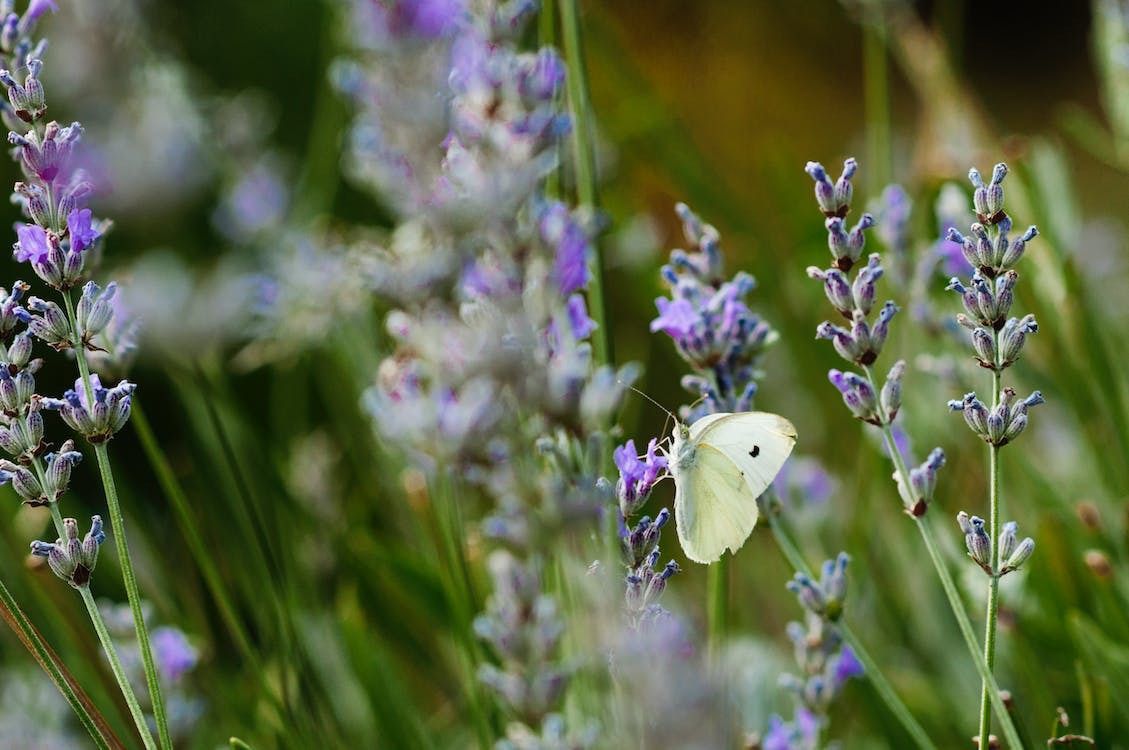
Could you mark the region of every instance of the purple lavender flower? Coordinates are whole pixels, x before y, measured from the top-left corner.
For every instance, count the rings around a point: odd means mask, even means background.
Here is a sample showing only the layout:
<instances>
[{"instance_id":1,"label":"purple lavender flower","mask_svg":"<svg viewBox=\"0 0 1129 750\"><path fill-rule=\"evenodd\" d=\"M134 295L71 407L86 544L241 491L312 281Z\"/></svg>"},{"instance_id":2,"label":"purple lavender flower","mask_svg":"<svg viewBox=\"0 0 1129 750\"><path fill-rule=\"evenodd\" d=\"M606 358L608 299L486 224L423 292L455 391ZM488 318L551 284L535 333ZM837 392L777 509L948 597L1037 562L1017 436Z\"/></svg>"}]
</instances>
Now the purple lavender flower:
<instances>
[{"instance_id":1,"label":"purple lavender flower","mask_svg":"<svg viewBox=\"0 0 1129 750\"><path fill-rule=\"evenodd\" d=\"M67 217L68 234L71 244L70 250L74 253L81 253L95 243L101 236L92 223L92 210L83 208L71 212Z\"/></svg>"},{"instance_id":2,"label":"purple lavender flower","mask_svg":"<svg viewBox=\"0 0 1129 750\"><path fill-rule=\"evenodd\" d=\"M162 677L170 683L175 683L196 666L199 660L199 652L189 641L186 635L178 627L164 626L153 629L151 638L154 656Z\"/></svg>"},{"instance_id":3,"label":"purple lavender flower","mask_svg":"<svg viewBox=\"0 0 1129 750\"><path fill-rule=\"evenodd\" d=\"M14 258L20 262L30 262L34 265L43 263L51 251L46 231L40 226L33 224L17 224L16 228L18 241L14 246Z\"/></svg>"},{"instance_id":4,"label":"purple lavender flower","mask_svg":"<svg viewBox=\"0 0 1129 750\"><path fill-rule=\"evenodd\" d=\"M559 202L550 202L541 209L538 223L541 238L554 252L553 275L560 295L564 298L587 286L589 280L588 265L588 257L590 253L590 241L587 230L575 218L566 206Z\"/></svg>"},{"instance_id":5,"label":"purple lavender flower","mask_svg":"<svg viewBox=\"0 0 1129 750\"><path fill-rule=\"evenodd\" d=\"M865 674L864 668L849 645L844 645L835 663L835 669L833 679L834 689L837 691L851 679L861 677Z\"/></svg>"},{"instance_id":6,"label":"purple lavender flower","mask_svg":"<svg viewBox=\"0 0 1129 750\"><path fill-rule=\"evenodd\" d=\"M381 25L381 33L390 39L410 39L427 40L440 38L451 34L463 22L464 4L463 0L394 0L389 3L371 3L375 22Z\"/></svg>"},{"instance_id":7,"label":"purple lavender flower","mask_svg":"<svg viewBox=\"0 0 1129 750\"><path fill-rule=\"evenodd\" d=\"M657 482L664 477L668 466L668 459L660 450L658 440L653 438L648 443L647 452L642 455L638 454L633 440L629 440L613 452L614 462L620 473L617 485L617 494L624 517L634 516L634 511L644 503Z\"/></svg>"},{"instance_id":8,"label":"purple lavender flower","mask_svg":"<svg viewBox=\"0 0 1129 750\"><path fill-rule=\"evenodd\" d=\"M24 28L25 32L45 13L49 10L52 12L58 12L58 6L55 0L30 0L28 7L21 19L21 24Z\"/></svg>"}]
</instances>

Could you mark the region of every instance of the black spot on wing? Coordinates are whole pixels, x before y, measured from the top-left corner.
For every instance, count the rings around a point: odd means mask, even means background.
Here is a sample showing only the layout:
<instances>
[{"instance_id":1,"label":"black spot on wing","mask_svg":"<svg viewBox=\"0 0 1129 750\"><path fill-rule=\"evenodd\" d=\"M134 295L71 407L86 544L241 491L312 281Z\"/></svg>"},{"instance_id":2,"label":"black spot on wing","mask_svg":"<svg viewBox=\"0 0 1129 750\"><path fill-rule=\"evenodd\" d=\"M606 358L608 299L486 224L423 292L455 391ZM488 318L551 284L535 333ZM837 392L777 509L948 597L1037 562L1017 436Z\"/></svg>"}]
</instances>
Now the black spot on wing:
<instances>
[{"instance_id":1,"label":"black spot on wing","mask_svg":"<svg viewBox=\"0 0 1129 750\"><path fill-rule=\"evenodd\" d=\"M754 445L752 449L748 452L750 457L755 458L759 456L760 450L759 445Z\"/></svg>"}]
</instances>

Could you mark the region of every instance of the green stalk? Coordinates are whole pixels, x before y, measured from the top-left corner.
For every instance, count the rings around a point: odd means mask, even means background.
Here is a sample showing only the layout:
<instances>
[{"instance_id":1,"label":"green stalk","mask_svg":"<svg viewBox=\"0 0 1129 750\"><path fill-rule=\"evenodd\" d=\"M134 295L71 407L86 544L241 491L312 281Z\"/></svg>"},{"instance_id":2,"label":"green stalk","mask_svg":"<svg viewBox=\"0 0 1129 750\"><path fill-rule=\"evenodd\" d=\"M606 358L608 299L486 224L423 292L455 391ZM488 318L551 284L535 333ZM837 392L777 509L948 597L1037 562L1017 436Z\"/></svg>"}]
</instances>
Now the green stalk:
<instances>
[{"instance_id":1,"label":"green stalk","mask_svg":"<svg viewBox=\"0 0 1129 750\"><path fill-rule=\"evenodd\" d=\"M148 628L144 620L141 596L126 539L124 517L121 510L106 444L102 443L93 444L108 508L111 528L134 625L162 750L172 750L172 745L164 702L150 642ZM71 328L77 364L89 404L95 403L90 372L78 327L73 303L69 291L62 294ZM89 599L88 607L93 621L98 610L93 606L93 600ZM89 591L84 591L84 599L89 597Z\"/></svg>"},{"instance_id":2,"label":"green stalk","mask_svg":"<svg viewBox=\"0 0 1129 750\"><path fill-rule=\"evenodd\" d=\"M864 3L863 43L864 99L869 165L879 185L885 185L892 180L888 63L886 41L886 25L881 1Z\"/></svg>"},{"instance_id":3,"label":"green stalk","mask_svg":"<svg viewBox=\"0 0 1129 750\"><path fill-rule=\"evenodd\" d=\"M87 731L97 748L104 750L124 748L91 700L19 607L11 593L4 584L0 581L0 616L50 678L76 715L83 728Z\"/></svg>"},{"instance_id":4,"label":"green stalk","mask_svg":"<svg viewBox=\"0 0 1129 750\"><path fill-rule=\"evenodd\" d=\"M938 750L923 727L922 727L899 697L892 685L881 671L878 665L845 620L840 620L837 625L858 660L863 667L866 678L874 688L880 698L921 750ZM815 579L815 573L804 558L802 553L781 527L778 519L770 513L766 513L766 521L781 553L793 569Z\"/></svg>"},{"instance_id":5,"label":"green stalk","mask_svg":"<svg viewBox=\"0 0 1129 750\"><path fill-rule=\"evenodd\" d=\"M986 608L984 644L984 659L989 671L993 671L995 658L999 600L999 572L1002 561L998 561L999 509L1000 488L999 475L999 446L990 444L989 449L990 492L989 525L990 558L994 573L989 578L988 598ZM987 682L983 682L980 709L979 737L980 747L988 747L991 724L990 688ZM993 373L993 394L992 398L993 410L998 406L1001 392L1001 376L998 359L999 343L999 333L993 330L994 347L997 359Z\"/></svg>"},{"instance_id":6,"label":"green stalk","mask_svg":"<svg viewBox=\"0 0 1129 750\"><path fill-rule=\"evenodd\" d=\"M178 518L181 531L200 569L210 593L228 630L241 654L258 673L264 674L257 665L259 659L250 644L250 640L237 614L209 551L192 516L187 496L157 439L139 401L134 397L131 404L131 421L143 449L163 491Z\"/></svg>"},{"instance_id":7,"label":"green stalk","mask_svg":"<svg viewBox=\"0 0 1129 750\"><path fill-rule=\"evenodd\" d=\"M592 109L589 97L587 78L580 28L578 0L560 0L560 6L563 43L569 69L566 83L573 128L574 164L578 199L581 205L595 211L598 207L596 164ZM591 278L588 295L588 304L591 315L597 326L592 335L594 362L597 366L611 363L614 359L607 312L601 257L598 244L594 242L592 255L589 260Z\"/></svg>"},{"instance_id":8,"label":"green stalk","mask_svg":"<svg viewBox=\"0 0 1129 750\"><path fill-rule=\"evenodd\" d=\"M728 601L731 555L724 555L716 562L707 567L707 595L708 651L710 662L716 665L720 660L722 648L728 627L729 612Z\"/></svg>"},{"instance_id":9,"label":"green stalk","mask_svg":"<svg viewBox=\"0 0 1129 750\"><path fill-rule=\"evenodd\" d=\"M87 585L78 589L110 664L115 677L119 684L141 738L147 750L156 750L157 746L154 740L143 711L129 682L103 618Z\"/></svg>"},{"instance_id":10,"label":"green stalk","mask_svg":"<svg viewBox=\"0 0 1129 750\"><path fill-rule=\"evenodd\" d=\"M988 665L985 660L957 588L938 546L932 529L921 516L913 519L923 539L932 563L939 578L962 636L984 683L988 687L990 704L999 717L1003 733L1012 750L1021 750L1023 745L1000 695L1000 690ZM895 469L905 486L910 486L909 472L895 442L890 424L882 423L881 429L885 445L895 465ZM864 365L863 370L872 389L878 393L872 369Z\"/></svg>"}]
</instances>

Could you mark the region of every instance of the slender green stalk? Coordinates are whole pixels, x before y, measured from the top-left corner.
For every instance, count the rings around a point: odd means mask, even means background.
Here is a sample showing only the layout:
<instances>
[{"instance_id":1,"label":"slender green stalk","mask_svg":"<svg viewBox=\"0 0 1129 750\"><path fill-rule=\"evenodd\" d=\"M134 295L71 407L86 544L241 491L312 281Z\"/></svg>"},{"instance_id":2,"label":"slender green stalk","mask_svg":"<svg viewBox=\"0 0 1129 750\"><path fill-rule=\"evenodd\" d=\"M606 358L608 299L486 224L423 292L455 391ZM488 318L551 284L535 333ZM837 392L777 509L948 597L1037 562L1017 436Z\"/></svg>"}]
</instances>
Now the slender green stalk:
<instances>
[{"instance_id":1,"label":"slender green stalk","mask_svg":"<svg viewBox=\"0 0 1129 750\"><path fill-rule=\"evenodd\" d=\"M148 724L146 717L130 684L103 618L88 587L78 589L100 640L115 677L119 684L140 736L147 750L155 750L157 747Z\"/></svg>"},{"instance_id":2,"label":"slender green stalk","mask_svg":"<svg viewBox=\"0 0 1129 750\"><path fill-rule=\"evenodd\" d=\"M724 555L716 562L707 567L707 596L708 652L711 663L716 664L720 658L721 651L728 628L729 610L728 601L731 555Z\"/></svg>"},{"instance_id":3,"label":"slender green stalk","mask_svg":"<svg viewBox=\"0 0 1129 750\"><path fill-rule=\"evenodd\" d=\"M171 750L172 746L165 706L150 642L148 628L144 620L141 596L126 539L124 518L121 509L105 442L94 444L94 448L108 508L111 528L134 625L161 746L165 750ZM69 291L62 294L71 328L77 364L89 404L95 403L89 367L78 329L74 307ZM95 607L92 611L92 621L97 611Z\"/></svg>"},{"instance_id":4,"label":"slender green stalk","mask_svg":"<svg viewBox=\"0 0 1129 750\"><path fill-rule=\"evenodd\" d=\"M989 444L989 525L990 559L994 571L989 580L984 639L984 658L989 672L994 669L996 645L999 598L999 579L998 572L1001 566L998 554L1000 484L999 479L999 446ZM991 723L990 685L983 681L980 708L979 739L981 749L988 747ZM997 369L993 370L993 394L992 398L993 410L999 405L1001 386L1001 377L997 358ZM999 352L999 333L993 330L994 351Z\"/></svg>"},{"instance_id":5,"label":"slender green stalk","mask_svg":"<svg viewBox=\"0 0 1129 750\"><path fill-rule=\"evenodd\" d=\"M237 614L209 551L192 516L187 496L157 439L139 401L134 396L131 406L131 423L162 489L177 516L184 538L201 570L210 593L240 653L258 673L265 674L256 666L259 659L250 644L250 640Z\"/></svg>"},{"instance_id":6,"label":"slender green stalk","mask_svg":"<svg viewBox=\"0 0 1129 750\"><path fill-rule=\"evenodd\" d=\"M923 518L916 515L913 519L924 541L932 563L939 578L960 631L983 681L988 687L990 704L999 717L1004 736L1013 750L1021 750L1023 745L1000 695L1000 690L990 668L985 660L957 588L935 539L933 531ZM880 426L886 448L895 465L895 469L905 486L910 486L909 473L899 449L896 444L890 424L886 423ZM873 372L869 366L864 365L863 369L871 387L878 392Z\"/></svg>"},{"instance_id":7,"label":"slender green stalk","mask_svg":"<svg viewBox=\"0 0 1129 750\"><path fill-rule=\"evenodd\" d=\"M875 1L864 3L863 43L864 95L867 141L869 156L868 162L879 185L885 185L892 180L888 63L886 41L887 32L882 3Z\"/></svg>"},{"instance_id":8,"label":"slender green stalk","mask_svg":"<svg viewBox=\"0 0 1129 750\"><path fill-rule=\"evenodd\" d=\"M564 49L569 68L567 79L567 89L573 129L574 163L578 199L581 205L593 210L598 209L597 177L592 107L590 103L585 62L580 29L578 0L560 0L561 24ZM601 257L597 243L593 243L593 252L589 262L591 273L588 297L588 307L597 326L592 336L594 361L597 366L610 363L614 358L608 320Z\"/></svg>"},{"instance_id":9,"label":"slender green stalk","mask_svg":"<svg viewBox=\"0 0 1129 750\"><path fill-rule=\"evenodd\" d=\"M50 678L75 713L83 728L88 732L96 747L102 750L118 749L124 747L112 731L91 700L19 607L11 593L4 584L0 581L0 615Z\"/></svg>"},{"instance_id":10,"label":"slender green stalk","mask_svg":"<svg viewBox=\"0 0 1129 750\"><path fill-rule=\"evenodd\" d=\"M880 698L921 750L937 750L936 746L897 694L893 687L858 637L844 619L836 623L863 668L866 678L874 688ZM815 574L796 545L781 527L778 519L770 513L767 516L767 523L780 551L793 569L813 578Z\"/></svg>"}]
</instances>

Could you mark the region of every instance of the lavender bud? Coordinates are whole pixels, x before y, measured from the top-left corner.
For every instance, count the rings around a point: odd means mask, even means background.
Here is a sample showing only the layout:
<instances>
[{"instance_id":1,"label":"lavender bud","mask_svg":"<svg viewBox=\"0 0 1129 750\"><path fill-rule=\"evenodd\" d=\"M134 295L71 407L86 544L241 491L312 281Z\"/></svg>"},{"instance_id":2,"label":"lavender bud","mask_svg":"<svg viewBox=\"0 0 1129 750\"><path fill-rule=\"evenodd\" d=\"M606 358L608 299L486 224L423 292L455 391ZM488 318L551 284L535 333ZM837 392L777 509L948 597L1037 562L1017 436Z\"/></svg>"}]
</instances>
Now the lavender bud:
<instances>
[{"instance_id":1,"label":"lavender bud","mask_svg":"<svg viewBox=\"0 0 1129 750\"><path fill-rule=\"evenodd\" d=\"M48 565L56 575L76 589L80 589L89 585L91 575L96 565L99 547L106 539L100 516L93 516L90 530L83 540L78 539L77 522L72 518L64 519L64 534L66 538L57 540L54 544L37 541L31 542L31 554L48 558Z\"/></svg>"},{"instance_id":2,"label":"lavender bud","mask_svg":"<svg viewBox=\"0 0 1129 750\"><path fill-rule=\"evenodd\" d=\"M834 268L823 270L815 266L811 266L806 269L809 277L823 281L825 294L833 306L841 313L849 319L852 315L852 310L854 306L854 298L851 286L842 272Z\"/></svg>"},{"instance_id":3,"label":"lavender bud","mask_svg":"<svg viewBox=\"0 0 1129 750\"><path fill-rule=\"evenodd\" d=\"M1018 570L1031 556L1035 548L1035 544L1032 538L1026 536L1018 545L1013 552L1007 559L1002 572L1008 572Z\"/></svg>"},{"instance_id":4,"label":"lavender bud","mask_svg":"<svg viewBox=\"0 0 1129 750\"><path fill-rule=\"evenodd\" d=\"M872 215L868 213L864 213L856 224L851 230L848 236L848 256L852 265L861 257L862 251L865 245L865 238L864 231L874 226L875 221Z\"/></svg>"},{"instance_id":5,"label":"lavender bud","mask_svg":"<svg viewBox=\"0 0 1129 750\"><path fill-rule=\"evenodd\" d=\"M948 402L948 406L951 411L958 411L962 412L968 426L977 434L986 439L987 433L988 409L977 397L974 392L965 395L962 400L952 400Z\"/></svg>"},{"instance_id":6,"label":"lavender bud","mask_svg":"<svg viewBox=\"0 0 1129 750\"><path fill-rule=\"evenodd\" d=\"M978 359L982 367L994 370L996 369L996 346L993 334L981 326L972 330L971 337L972 345Z\"/></svg>"},{"instance_id":7,"label":"lavender bud","mask_svg":"<svg viewBox=\"0 0 1129 750\"><path fill-rule=\"evenodd\" d=\"M1000 367L1007 367L1017 360L1025 342L1027 334L1035 333L1039 330L1034 314L1028 314L1021 319L1011 318L1005 323L1000 333Z\"/></svg>"},{"instance_id":8,"label":"lavender bud","mask_svg":"<svg viewBox=\"0 0 1129 750\"><path fill-rule=\"evenodd\" d=\"M853 373L831 369L828 376L830 381L840 392L845 403L854 416L869 423L877 425L882 424L877 408L878 404L875 393L867 380Z\"/></svg>"},{"instance_id":9,"label":"lavender bud","mask_svg":"<svg viewBox=\"0 0 1129 750\"><path fill-rule=\"evenodd\" d=\"M1021 258L1025 250L1026 243L1029 242L1039 234L1036 226L1032 225L1026 231L1023 235L1013 241L1007 251L1000 260L1000 267L1004 269L1009 269L1016 265Z\"/></svg>"},{"instance_id":10,"label":"lavender bud","mask_svg":"<svg viewBox=\"0 0 1129 750\"><path fill-rule=\"evenodd\" d=\"M853 177L858 167L857 161L852 157L845 160L842 172L834 187L834 201L839 210L849 209L852 200L853 192L853 187L850 181Z\"/></svg>"},{"instance_id":11,"label":"lavender bud","mask_svg":"<svg viewBox=\"0 0 1129 750\"><path fill-rule=\"evenodd\" d=\"M883 276L883 269L880 263L881 257L877 253L869 256L868 264L858 272L851 290L854 306L864 314L868 314L872 308L876 297L876 281Z\"/></svg>"},{"instance_id":12,"label":"lavender bud","mask_svg":"<svg viewBox=\"0 0 1129 750\"><path fill-rule=\"evenodd\" d=\"M871 331L869 353L869 361L860 361L860 364L870 364L880 354L888 335L890 322L901 309L891 301L887 301L879 313L878 320Z\"/></svg>"},{"instance_id":13,"label":"lavender bud","mask_svg":"<svg viewBox=\"0 0 1129 750\"><path fill-rule=\"evenodd\" d=\"M998 562L1002 563L1008 559L1014 551L1018 543L1017 534L1017 523L1013 521L1004 524L998 539Z\"/></svg>"},{"instance_id":14,"label":"lavender bud","mask_svg":"<svg viewBox=\"0 0 1129 750\"><path fill-rule=\"evenodd\" d=\"M938 471L944 466L946 458L942 449L938 447L933 450L922 464L910 470L909 475L909 486L907 487L900 473L895 471L894 477L908 513L916 517L922 516L926 511L935 491Z\"/></svg>"},{"instance_id":15,"label":"lavender bud","mask_svg":"<svg viewBox=\"0 0 1129 750\"><path fill-rule=\"evenodd\" d=\"M25 367L29 362L32 351L32 341L30 336L27 332L22 332L16 335L8 347L7 354L7 364L20 368Z\"/></svg>"},{"instance_id":16,"label":"lavender bud","mask_svg":"<svg viewBox=\"0 0 1129 750\"><path fill-rule=\"evenodd\" d=\"M984 520L976 516L969 517L962 512L958 516L958 522L965 531L965 540L969 556L986 572L992 575L991 558L991 540L984 528Z\"/></svg>"},{"instance_id":17,"label":"lavender bud","mask_svg":"<svg viewBox=\"0 0 1129 750\"><path fill-rule=\"evenodd\" d=\"M898 360L890 370L881 391L880 400L886 423L892 423L900 408L902 399L902 381L906 368L905 360Z\"/></svg>"}]
</instances>

